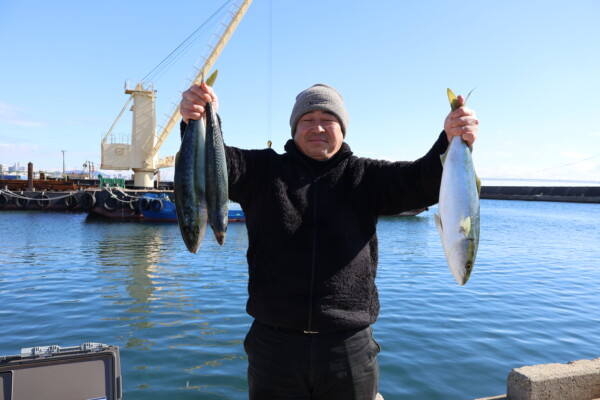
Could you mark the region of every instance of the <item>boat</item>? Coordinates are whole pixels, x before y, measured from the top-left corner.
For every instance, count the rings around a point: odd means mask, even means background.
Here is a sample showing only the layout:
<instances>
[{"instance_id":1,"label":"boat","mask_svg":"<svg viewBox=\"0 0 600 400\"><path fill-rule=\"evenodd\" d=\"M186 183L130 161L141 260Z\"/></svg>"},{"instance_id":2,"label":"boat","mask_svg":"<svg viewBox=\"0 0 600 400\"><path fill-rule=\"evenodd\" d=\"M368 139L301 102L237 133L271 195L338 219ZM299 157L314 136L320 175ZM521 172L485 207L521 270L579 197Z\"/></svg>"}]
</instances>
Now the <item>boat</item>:
<instances>
[{"instance_id":1,"label":"boat","mask_svg":"<svg viewBox=\"0 0 600 400\"><path fill-rule=\"evenodd\" d=\"M146 193L139 198L138 203L144 221L175 222L177 222L177 217L175 204L166 193Z\"/></svg>"},{"instance_id":2,"label":"boat","mask_svg":"<svg viewBox=\"0 0 600 400\"><path fill-rule=\"evenodd\" d=\"M175 204L166 193L146 193L139 198L138 205L144 221L167 222L177 222L177 217ZM229 222L245 222L245 216L238 203L229 202L228 218Z\"/></svg>"},{"instance_id":3,"label":"boat","mask_svg":"<svg viewBox=\"0 0 600 400\"><path fill-rule=\"evenodd\" d=\"M228 211L228 216L229 222L245 222L245 216L241 208L229 208ZM230 201L230 207L237 203L231 203Z\"/></svg>"},{"instance_id":4,"label":"boat","mask_svg":"<svg viewBox=\"0 0 600 400\"><path fill-rule=\"evenodd\" d=\"M405 216L415 216L423 212L428 210L428 208L426 207L424 208L416 209L405 211L391 216L407 217Z\"/></svg>"}]
</instances>

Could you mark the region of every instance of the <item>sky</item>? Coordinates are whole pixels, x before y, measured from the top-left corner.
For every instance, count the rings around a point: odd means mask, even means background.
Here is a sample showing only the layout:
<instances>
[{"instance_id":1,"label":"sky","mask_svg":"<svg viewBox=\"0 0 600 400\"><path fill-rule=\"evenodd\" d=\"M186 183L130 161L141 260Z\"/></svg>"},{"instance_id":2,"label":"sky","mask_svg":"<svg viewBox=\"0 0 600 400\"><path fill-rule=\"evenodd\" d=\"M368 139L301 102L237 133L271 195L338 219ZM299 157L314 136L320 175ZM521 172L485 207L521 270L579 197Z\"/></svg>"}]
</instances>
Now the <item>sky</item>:
<instances>
[{"instance_id":1,"label":"sky","mask_svg":"<svg viewBox=\"0 0 600 400\"><path fill-rule=\"evenodd\" d=\"M289 118L296 94L315 83L327 83L343 94L350 117L346 140L356 155L389 160L414 160L425 154L437 139L449 110L446 88L464 94L475 88L467 105L476 111L481 125L473 154L476 171L486 184L504 184L500 179L549 179L600 183L600 1L508 0L421 1L255 0L216 63L219 73L216 85L226 144L244 148L264 148L269 139L278 153L290 137ZM63 149L66 169L79 169L88 160L100 166L101 142L129 97L123 92L126 79L134 86L184 42L190 48L153 80L159 125L177 102L217 27L211 27L192 43L184 41L227 2L223 0L175 0L168 2L152 0L85 2L80 1L0 0L0 164L33 163L35 171L63 170ZM176 155L180 143L177 126L160 150L160 156ZM129 111L115 128L118 133L131 134ZM172 180L172 168L161 171L162 180Z\"/></svg>"}]
</instances>

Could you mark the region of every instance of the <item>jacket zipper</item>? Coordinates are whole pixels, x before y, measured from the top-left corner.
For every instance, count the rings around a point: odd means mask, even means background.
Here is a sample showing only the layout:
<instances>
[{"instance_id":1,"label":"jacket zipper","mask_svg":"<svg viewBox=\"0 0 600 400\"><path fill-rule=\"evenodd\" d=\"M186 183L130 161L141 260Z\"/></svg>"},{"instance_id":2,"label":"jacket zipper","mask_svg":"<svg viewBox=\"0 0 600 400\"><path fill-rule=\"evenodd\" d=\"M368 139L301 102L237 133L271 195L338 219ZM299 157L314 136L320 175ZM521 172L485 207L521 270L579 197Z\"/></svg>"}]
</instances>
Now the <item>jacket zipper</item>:
<instances>
[{"instance_id":1,"label":"jacket zipper","mask_svg":"<svg viewBox=\"0 0 600 400\"><path fill-rule=\"evenodd\" d=\"M309 292L309 302L308 319L307 330L303 331L306 333L316 333L312 331L312 324L314 301L314 291L316 268L316 258L317 236L317 230L316 226L317 222L317 179L318 178L314 177L313 184L313 230L312 247L311 270Z\"/></svg>"}]
</instances>

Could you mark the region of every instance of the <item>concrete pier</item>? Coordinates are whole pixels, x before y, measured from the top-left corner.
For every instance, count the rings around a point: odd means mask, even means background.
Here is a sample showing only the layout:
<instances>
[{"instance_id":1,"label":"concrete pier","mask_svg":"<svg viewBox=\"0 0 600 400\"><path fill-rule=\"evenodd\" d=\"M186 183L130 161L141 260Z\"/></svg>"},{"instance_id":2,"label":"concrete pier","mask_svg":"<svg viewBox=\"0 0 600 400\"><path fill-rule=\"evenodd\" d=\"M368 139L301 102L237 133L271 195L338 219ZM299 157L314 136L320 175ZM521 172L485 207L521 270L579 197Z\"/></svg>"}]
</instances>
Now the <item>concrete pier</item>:
<instances>
[{"instance_id":1,"label":"concrete pier","mask_svg":"<svg viewBox=\"0 0 600 400\"><path fill-rule=\"evenodd\" d=\"M583 360L573 361L566 364L555 363L521 367L512 370L509 374L507 382L507 394L499 396L482 398L476 400L600 400L600 357L592 360Z\"/></svg>"},{"instance_id":2,"label":"concrete pier","mask_svg":"<svg viewBox=\"0 0 600 400\"><path fill-rule=\"evenodd\" d=\"M508 200L539 201L564 202L593 203L600 203L600 186L482 186L480 198L485 199Z\"/></svg>"}]
</instances>

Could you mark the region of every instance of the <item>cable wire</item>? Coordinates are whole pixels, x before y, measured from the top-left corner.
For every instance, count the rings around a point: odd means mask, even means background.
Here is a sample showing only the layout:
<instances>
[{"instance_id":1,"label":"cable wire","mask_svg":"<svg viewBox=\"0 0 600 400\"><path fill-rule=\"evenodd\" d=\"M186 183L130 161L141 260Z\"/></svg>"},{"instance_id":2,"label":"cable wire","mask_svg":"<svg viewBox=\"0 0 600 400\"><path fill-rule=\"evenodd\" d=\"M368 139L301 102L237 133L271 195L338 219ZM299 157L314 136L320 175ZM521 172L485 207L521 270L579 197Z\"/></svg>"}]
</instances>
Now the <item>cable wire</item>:
<instances>
[{"instance_id":1,"label":"cable wire","mask_svg":"<svg viewBox=\"0 0 600 400\"><path fill-rule=\"evenodd\" d=\"M192 47L195 42L203 35L207 33L211 27L215 24L216 18L231 1L232 0L228 0L205 21L181 43L143 78L141 82L145 83L157 79L176 61Z\"/></svg>"}]
</instances>

